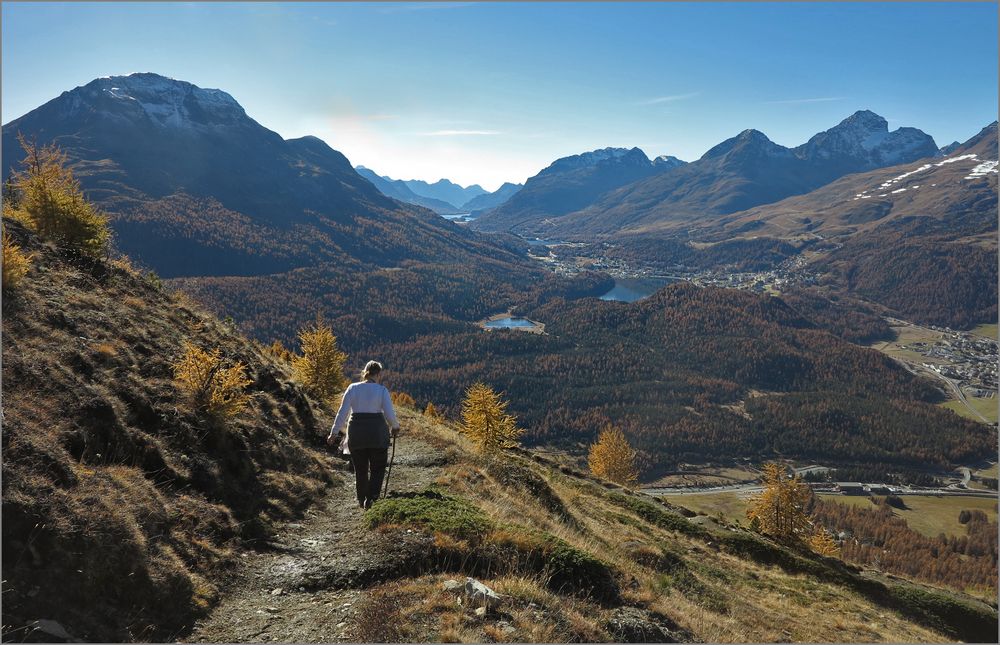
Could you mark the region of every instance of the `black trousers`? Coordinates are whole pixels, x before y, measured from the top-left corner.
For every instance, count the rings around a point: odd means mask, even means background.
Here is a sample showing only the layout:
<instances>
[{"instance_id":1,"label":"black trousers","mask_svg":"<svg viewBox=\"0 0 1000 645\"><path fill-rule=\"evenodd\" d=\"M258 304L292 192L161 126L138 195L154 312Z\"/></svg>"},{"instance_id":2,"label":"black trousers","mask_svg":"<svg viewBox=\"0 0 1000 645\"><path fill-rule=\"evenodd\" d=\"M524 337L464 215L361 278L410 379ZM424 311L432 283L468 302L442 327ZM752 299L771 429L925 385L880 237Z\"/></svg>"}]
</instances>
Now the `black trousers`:
<instances>
[{"instance_id":1,"label":"black trousers","mask_svg":"<svg viewBox=\"0 0 1000 645\"><path fill-rule=\"evenodd\" d=\"M356 492L358 501L363 504L366 499L375 500L379 499L388 460L388 448L360 448L351 450L351 457L355 472L356 482Z\"/></svg>"}]
</instances>

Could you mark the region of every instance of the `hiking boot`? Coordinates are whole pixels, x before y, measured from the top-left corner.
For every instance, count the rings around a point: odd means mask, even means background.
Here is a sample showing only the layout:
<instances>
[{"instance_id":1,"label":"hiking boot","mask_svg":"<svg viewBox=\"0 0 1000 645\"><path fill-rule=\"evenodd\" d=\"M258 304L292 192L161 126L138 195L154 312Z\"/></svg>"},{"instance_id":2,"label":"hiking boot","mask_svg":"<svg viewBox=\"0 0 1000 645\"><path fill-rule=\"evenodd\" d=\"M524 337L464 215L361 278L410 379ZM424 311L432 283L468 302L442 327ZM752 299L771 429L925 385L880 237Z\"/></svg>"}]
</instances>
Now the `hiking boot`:
<instances>
[{"instance_id":1,"label":"hiking boot","mask_svg":"<svg viewBox=\"0 0 1000 645\"><path fill-rule=\"evenodd\" d=\"M369 498L364 501L363 506L364 509L367 510L371 508L375 500Z\"/></svg>"}]
</instances>

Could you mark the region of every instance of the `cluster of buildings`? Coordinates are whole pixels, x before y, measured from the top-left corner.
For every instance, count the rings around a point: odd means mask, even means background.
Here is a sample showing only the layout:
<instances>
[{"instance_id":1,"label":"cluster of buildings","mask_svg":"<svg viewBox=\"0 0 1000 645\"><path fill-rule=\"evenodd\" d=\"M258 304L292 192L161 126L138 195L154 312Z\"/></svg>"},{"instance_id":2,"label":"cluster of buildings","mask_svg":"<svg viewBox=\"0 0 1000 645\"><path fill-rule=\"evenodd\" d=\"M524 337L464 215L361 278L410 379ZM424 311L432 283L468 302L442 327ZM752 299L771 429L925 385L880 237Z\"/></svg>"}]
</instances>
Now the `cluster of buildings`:
<instances>
[{"instance_id":1,"label":"cluster of buildings","mask_svg":"<svg viewBox=\"0 0 1000 645\"><path fill-rule=\"evenodd\" d=\"M974 397L991 398L996 394L998 382L998 345L996 340L938 327L930 328L943 334L941 338L933 342L914 342L902 347L934 360L934 362L923 362L922 366L958 383L958 385Z\"/></svg>"}]
</instances>

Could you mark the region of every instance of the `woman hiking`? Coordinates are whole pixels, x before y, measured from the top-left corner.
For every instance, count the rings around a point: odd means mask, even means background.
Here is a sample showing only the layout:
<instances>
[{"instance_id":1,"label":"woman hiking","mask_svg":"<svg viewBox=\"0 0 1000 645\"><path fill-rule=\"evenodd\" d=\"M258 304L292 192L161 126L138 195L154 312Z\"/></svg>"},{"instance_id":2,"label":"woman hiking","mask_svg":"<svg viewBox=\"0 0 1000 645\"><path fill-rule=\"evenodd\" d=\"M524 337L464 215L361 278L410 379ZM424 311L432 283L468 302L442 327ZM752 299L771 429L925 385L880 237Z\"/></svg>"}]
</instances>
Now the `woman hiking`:
<instances>
[{"instance_id":1,"label":"woman hiking","mask_svg":"<svg viewBox=\"0 0 1000 645\"><path fill-rule=\"evenodd\" d=\"M369 361L363 370L362 381L351 384L346 391L327 440L328 444L333 445L348 419L346 436L343 441L344 453L350 455L355 470L357 498L360 508L367 509L379 498L387 463L390 435L395 438L400 428L392 403L388 389L378 382L383 365L375 361Z\"/></svg>"}]
</instances>

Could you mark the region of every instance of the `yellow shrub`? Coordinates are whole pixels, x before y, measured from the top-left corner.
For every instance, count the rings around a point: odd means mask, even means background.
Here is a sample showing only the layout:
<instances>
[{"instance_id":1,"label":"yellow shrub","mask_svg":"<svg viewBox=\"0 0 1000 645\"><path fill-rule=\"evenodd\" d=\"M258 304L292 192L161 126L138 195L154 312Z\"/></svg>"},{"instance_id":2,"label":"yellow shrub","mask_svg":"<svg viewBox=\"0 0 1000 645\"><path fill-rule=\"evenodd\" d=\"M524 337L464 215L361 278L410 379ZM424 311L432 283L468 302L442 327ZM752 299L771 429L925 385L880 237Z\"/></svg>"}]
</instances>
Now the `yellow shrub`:
<instances>
[{"instance_id":1,"label":"yellow shrub","mask_svg":"<svg viewBox=\"0 0 1000 645\"><path fill-rule=\"evenodd\" d=\"M13 243L7 233L3 231L2 238L2 284L5 291L16 289L28 271L31 261L31 257L23 253L19 247Z\"/></svg>"},{"instance_id":2,"label":"yellow shrub","mask_svg":"<svg viewBox=\"0 0 1000 645\"><path fill-rule=\"evenodd\" d=\"M245 375L245 367L240 361L230 367L222 367L221 351L217 349L210 353L188 342L183 356L174 366L175 379L179 388L192 399L197 409L219 419L227 419L235 416L248 404L250 397L244 390L251 382Z\"/></svg>"},{"instance_id":3,"label":"yellow shrub","mask_svg":"<svg viewBox=\"0 0 1000 645\"><path fill-rule=\"evenodd\" d=\"M394 407L399 407L403 406L413 408L417 405L412 396L404 392L391 392L390 397L393 403Z\"/></svg>"},{"instance_id":4,"label":"yellow shrub","mask_svg":"<svg viewBox=\"0 0 1000 645\"><path fill-rule=\"evenodd\" d=\"M348 384L342 370L348 356L338 348L332 329L320 320L299 332L303 356L293 356L292 365L295 376L312 394L321 400L333 402Z\"/></svg>"},{"instance_id":5,"label":"yellow shrub","mask_svg":"<svg viewBox=\"0 0 1000 645\"><path fill-rule=\"evenodd\" d=\"M432 402L428 402L423 414L433 419L441 419L443 416L437 409Z\"/></svg>"}]
</instances>

